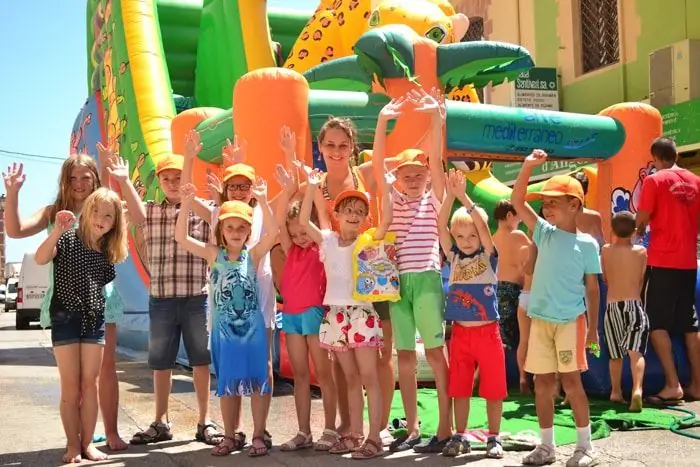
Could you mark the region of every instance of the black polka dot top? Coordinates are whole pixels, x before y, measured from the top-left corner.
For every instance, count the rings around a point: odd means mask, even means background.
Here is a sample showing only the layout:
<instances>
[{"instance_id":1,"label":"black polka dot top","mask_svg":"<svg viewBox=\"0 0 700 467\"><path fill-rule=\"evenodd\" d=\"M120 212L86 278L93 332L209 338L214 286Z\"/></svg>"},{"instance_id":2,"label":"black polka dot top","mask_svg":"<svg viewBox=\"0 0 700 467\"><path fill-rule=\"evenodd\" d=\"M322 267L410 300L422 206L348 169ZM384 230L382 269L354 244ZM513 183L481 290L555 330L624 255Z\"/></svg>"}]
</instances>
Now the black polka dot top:
<instances>
[{"instance_id":1,"label":"black polka dot top","mask_svg":"<svg viewBox=\"0 0 700 467\"><path fill-rule=\"evenodd\" d=\"M56 255L53 261L54 271L54 291L51 305L51 309L82 313L83 332L96 325L96 317L104 314L105 306L105 298L103 294L103 287L115 279L115 271L114 266L103 253L94 250L84 243L77 234L77 230L71 229L63 234L57 242Z\"/></svg>"}]
</instances>

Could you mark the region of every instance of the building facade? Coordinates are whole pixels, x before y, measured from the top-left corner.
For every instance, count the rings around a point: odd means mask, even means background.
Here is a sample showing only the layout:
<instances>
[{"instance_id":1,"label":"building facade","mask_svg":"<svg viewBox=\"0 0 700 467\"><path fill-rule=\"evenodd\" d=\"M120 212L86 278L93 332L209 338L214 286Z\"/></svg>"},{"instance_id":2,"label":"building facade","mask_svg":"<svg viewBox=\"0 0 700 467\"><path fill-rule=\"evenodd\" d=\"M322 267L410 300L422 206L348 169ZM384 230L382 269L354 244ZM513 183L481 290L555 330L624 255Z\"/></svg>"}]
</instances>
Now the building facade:
<instances>
[{"instance_id":1,"label":"building facade","mask_svg":"<svg viewBox=\"0 0 700 467\"><path fill-rule=\"evenodd\" d=\"M682 155L681 163L700 173L700 32L700 0L455 0L455 8L482 25L484 39L518 43L530 50L538 67L557 69L560 110L571 112L593 114L615 103L631 101L647 102L660 109L664 118L664 133L675 139ZM485 93L487 102L499 105L513 105L513 85L501 85Z\"/></svg>"}]
</instances>

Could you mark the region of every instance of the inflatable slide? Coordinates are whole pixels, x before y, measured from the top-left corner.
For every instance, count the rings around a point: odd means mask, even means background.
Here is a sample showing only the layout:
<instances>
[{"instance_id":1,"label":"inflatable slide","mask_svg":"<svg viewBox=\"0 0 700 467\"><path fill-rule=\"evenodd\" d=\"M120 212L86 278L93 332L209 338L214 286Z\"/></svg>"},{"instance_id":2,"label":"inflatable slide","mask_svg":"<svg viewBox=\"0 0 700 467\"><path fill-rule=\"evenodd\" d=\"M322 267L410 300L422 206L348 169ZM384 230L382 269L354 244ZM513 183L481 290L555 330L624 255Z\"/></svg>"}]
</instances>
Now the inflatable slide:
<instances>
[{"instance_id":1,"label":"inflatable slide","mask_svg":"<svg viewBox=\"0 0 700 467\"><path fill-rule=\"evenodd\" d=\"M644 155L650 141L662 132L659 112L643 104L620 104L595 116L477 104L474 88L503 83L535 65L528 51L518 45L488 41L459 42L470 22L445 0L322 0L313 15L287 11L266 11L266 0L87 0L87 26L89 98L77 118L71 140L71 151L94 154L97 141L115 142L132 170L132 180L143 200L162 198L153 169L161 156L184 149L184 135L193 128L199 132L204 147L195 165L195 182L203 196L207 171L221 172L221 146L235 135L247 141L250 162L263 177L271 178L275 165L284 159L275 139L281 125L289 125L297 136L297 154L312 165L312 151L319 129L329 115L349 117L358 125L360 144L371 145L379 109L389 100L419 86L442 89L449 94L444 148L446 160L469 172L471 195L487 208L510 193L488 170L490 160L520 160L536 147L546 150L553 158L597 161L589 203L609 218L612 207L634 206L633 190L647 164ZM124 323L119 328L120 347L145 351L148 340L148 273L145 253L130 235L130 259L118 267L117 286L126 307ZM406 114L388 129L387 148L390 154L421 145L429 124L424 114ZM600 391L603 383L590 383L591 390Z\"/></svg>"}]
</instances>

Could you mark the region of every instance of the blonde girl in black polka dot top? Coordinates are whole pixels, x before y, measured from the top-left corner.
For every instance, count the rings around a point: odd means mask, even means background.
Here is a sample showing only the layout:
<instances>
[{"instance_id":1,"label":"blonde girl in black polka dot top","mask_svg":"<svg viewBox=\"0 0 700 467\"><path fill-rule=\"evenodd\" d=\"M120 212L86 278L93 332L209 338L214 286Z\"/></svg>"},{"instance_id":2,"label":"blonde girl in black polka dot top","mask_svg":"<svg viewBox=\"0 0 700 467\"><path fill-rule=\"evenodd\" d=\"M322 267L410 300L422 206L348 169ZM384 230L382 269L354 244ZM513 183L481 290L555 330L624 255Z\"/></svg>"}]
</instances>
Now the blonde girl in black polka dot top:
<instances>
[{"instance_id":1,"label":"blonde girl in black polka dot top","mask_svg":"<svg viewBox=\"0 0 700 467\"><path fill-rule=\"evenodd\" d=\"M50 306L52 343L60 376L61 392L61 416L67 439L67 449L62 461L69 463L79 461L82 457L96 461L105 459L106 455L95 448L92 442L98 411L97 384L103 353L105 326L105 298L102 291L104 286L115 278L114 265L123 261L127 255L126 225L120 200L117 194L105 188L98 188L85 201L77 229L73 228L76 221L75 215L70 211L59 211L55 218L55 227L36 252L35 259L38 264L47 264L53 261L54 273L54 292Z\"/></svg>"}]
</instances>

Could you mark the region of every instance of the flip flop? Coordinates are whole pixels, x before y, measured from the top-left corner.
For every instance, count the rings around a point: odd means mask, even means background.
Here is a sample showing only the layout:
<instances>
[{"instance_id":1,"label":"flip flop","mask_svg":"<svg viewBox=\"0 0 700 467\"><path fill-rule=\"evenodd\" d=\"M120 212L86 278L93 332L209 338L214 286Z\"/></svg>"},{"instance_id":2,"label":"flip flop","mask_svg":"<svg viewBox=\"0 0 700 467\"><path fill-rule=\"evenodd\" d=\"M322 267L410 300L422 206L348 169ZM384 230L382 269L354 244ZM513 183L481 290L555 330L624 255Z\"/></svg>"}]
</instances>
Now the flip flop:
<instances>
[{"instance_id":1,"label":"flip flop","mask_svg":"<svg viewBox=\"0 0 700 467\"><path fill-rule=\"evenodd\" d=\"M676 398L667 398L657 395L652 395L654 396L649 396L643 401L647 404L652 405L658 407L674 407L679 406L684 404L684 400Z\"/></svg>"}]
</instances>

